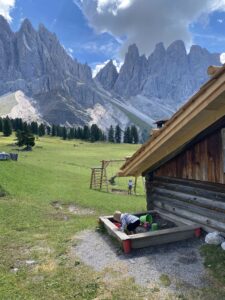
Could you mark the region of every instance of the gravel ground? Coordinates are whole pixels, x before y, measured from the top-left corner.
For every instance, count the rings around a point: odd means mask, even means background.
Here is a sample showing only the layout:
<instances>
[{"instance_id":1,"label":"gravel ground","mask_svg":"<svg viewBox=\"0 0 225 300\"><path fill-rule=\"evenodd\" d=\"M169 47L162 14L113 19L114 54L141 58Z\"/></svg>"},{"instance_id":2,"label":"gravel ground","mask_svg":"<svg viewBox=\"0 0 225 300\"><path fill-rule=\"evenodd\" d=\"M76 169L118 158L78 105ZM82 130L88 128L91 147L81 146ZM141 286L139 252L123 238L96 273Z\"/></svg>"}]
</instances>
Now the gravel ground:
<instances>
[{"instance_id":1,"label":"gravel ground","mask_svg":"<svg viewBox=\"0 0 225 300\"><path fill-rule=\"evenodd\" d=\"M132 276L137 284L147 287L154 287L155 284L160 284L160 276L163 274L167 277L171 283L168 288L171 291L178 290L180 287L185 288L200 288L205 286L208 284L204 269L203 262L199 252L199 248L202 243L200 240L195 239L164 245L134 250L133 249L131 254L125 255L118 246L108 235L99 233L94 231L85 231L78 237L79 241L77 244L72 250L73 254L77 256L86 264L98 271L103 271L104 269L119 270L118 276L122 276L125 274Z\"/></svg>"}]
</instances>

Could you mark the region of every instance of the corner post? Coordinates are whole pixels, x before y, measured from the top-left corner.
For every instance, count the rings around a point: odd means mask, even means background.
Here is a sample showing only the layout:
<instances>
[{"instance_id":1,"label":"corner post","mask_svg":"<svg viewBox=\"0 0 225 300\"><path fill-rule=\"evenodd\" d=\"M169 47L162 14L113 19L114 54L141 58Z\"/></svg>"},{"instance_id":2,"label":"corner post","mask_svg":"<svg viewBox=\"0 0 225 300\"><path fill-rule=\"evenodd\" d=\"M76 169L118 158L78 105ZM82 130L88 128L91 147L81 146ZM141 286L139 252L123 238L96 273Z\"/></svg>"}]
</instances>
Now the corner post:
<instances>
[{"instance_id":1,"label":"corner post","mask_svg":"<svg viewBox=\"0 0 225 300\"><path fill-rule=\"evenodd\" d=\"M154 203L152 199L153 188L153 184L154 176L153 172L149 172L151 173L146 174L145 179L146 195L147 206L147 210L154 210Z\"/></svg>"}]
</instances>

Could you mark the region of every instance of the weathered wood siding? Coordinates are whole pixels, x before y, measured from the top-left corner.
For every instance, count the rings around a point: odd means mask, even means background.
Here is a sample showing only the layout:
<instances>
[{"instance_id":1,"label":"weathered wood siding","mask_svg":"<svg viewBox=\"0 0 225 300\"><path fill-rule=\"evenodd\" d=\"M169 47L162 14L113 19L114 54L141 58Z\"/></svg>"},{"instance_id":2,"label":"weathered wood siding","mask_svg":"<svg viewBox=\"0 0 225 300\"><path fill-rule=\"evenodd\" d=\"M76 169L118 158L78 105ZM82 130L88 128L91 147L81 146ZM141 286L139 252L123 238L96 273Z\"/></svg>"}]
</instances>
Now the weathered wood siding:
<instances>
[{"instance_id":1,"label":"weathered wood siding","mask_svg":"<svg viewBox=\"0 0 225 300\"><path fill-rule=\"evenodd\" d=\"M193 145L192 145L180 154L157 169L154 173L157 176L165 176L177 178L188 179L218 183L225 184L224 162L224 158L225 152L222 139L223 134L223 130L220 126L220 128L208 135L200 141Z\"/></svg>"},{"instance_id":2,"label":"weathered wood siding","mask_svg":"<svg viewBox=\"0 0 225 300\"><path fill-rule=\"evenodd\" d=\"M148 191L147 196L147 209L155 209L162 210L162 212L178 216L197 223L201 225L201 227L207 231L218 230L225 234L225 185L200 182L194 180L178 179L167 177L158 177L154 176L155 179L147 177L148 181L147 187Z\"/></svg>"}]
</instances>

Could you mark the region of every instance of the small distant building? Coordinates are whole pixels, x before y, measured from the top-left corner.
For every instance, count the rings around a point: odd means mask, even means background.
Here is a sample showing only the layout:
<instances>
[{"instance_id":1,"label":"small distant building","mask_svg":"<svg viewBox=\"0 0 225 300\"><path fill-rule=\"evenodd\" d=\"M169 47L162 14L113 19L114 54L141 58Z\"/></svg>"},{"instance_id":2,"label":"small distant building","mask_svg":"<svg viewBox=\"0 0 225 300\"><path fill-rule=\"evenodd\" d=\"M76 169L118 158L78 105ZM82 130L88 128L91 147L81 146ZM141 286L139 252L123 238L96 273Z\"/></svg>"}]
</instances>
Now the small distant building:
<instances>
[{"instance_id":1,"label":"small distant building","mask_svg":"<svg viewBox=\"0 0 225 300\"><path fill-rule=\"evenodd\" d=\"M144 144L121 168L119 172L120 176L145 176L146 181L147 207L148 210L155 209L171 215L189 220L201 224L201 227L207 231L218 230L225 233L225 65L220 68L210 67L209 71L212 77L207 83L203 85L197 93L191 97L189 101L174 114L171 119L165 122L160 121L156 130L149 141Z\"/></svg>"}]
</instances>

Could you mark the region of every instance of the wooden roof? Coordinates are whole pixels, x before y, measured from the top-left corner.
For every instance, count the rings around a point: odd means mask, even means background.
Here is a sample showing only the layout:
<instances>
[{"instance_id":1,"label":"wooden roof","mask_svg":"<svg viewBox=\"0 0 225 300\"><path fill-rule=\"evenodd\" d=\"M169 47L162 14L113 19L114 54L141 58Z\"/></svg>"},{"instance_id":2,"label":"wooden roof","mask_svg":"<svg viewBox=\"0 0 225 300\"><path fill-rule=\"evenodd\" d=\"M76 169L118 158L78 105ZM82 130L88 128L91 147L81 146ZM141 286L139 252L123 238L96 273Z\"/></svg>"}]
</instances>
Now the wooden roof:
<instances>
[{"instance_id":1,"label":"wooden roof","mask_svg":"<svg viewBox=\"0 0 225 300\"><path fill-rule=\"evenodd\" d=\"M210 80L205 83L196 94L191 97L188 102L181 107L171 118L151 139L141 146L139 150L122 166L118 174L120 176L138 176L144 173L148 170L153 170L155 166L159 167L159 165L165 163L167 158L170 159L172 154L174 153L178 154L180 148L181 149L197 135L225 115L225 65L223 65Z\"/></svg>"}]
</instances>

